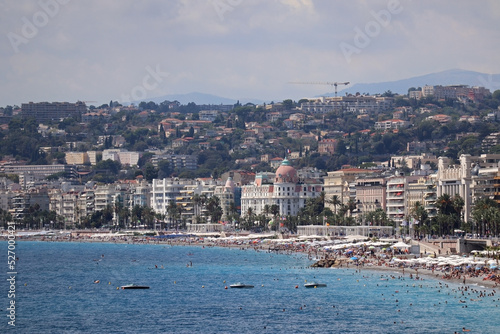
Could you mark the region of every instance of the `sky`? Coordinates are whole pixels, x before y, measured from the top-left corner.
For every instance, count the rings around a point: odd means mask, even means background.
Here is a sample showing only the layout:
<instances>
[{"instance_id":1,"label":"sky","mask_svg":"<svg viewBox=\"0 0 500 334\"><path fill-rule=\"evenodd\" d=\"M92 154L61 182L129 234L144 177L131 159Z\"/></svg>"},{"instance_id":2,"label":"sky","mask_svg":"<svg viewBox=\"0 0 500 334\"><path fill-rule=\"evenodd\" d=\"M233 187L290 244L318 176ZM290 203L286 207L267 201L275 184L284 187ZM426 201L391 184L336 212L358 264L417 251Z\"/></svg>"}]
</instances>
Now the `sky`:
<instances>
[{"instance_id":1,"label":"sky","mask_svg":"<svg viewBox=\"0 0 500 334\"><path fill-rule=\"evenodd\" d=\"M289 83L294 82L338 82L365 83L391 81L452 69L463 69L492 74L500 74L500 0L469 1L461 0L430 1L380 0L170 0L166 1L106 0L0 0L0 106L15 105L31 101L83 101L96 105L113 101L141 100L171 94L199 92L235 99L251 98L270 101L279 101L313 96L332 90L329 86Z\"/></svg>"}]
</instances>

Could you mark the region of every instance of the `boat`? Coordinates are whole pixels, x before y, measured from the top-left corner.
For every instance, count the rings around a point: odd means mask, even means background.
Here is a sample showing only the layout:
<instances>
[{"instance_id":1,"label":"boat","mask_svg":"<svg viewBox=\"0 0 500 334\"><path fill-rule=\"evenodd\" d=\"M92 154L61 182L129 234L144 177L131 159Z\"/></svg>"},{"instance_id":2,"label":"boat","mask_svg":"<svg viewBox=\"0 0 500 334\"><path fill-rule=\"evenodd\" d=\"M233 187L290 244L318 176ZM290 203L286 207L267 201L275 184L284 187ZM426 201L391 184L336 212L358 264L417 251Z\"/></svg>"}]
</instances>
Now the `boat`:
<instances>
[{"instance_id":1,"label":"boat","mask_svg":"<svg viewBox=\"0 0 500 334\"><path fill-rule=\"evenodd\" d=\"M309 283L304 284L305 288L311 288L326 287L327 285L323 283L311 282Z\"/></svg>"},{"instance_id":2,"label":"boat","mask_svg":"<svg viewBox=\"0 0 500 334\"><path fill-rule=\"evenodd\" d=\"M121 285L121 289L149 289L149 286L145 286L133 284L131 284L122 286Z\"/></svg>"},{"instance_id":3,"label":"boat","mask_svg":"<svg viewBox=\"0 0 500 334\"><path fill-rule=\"evenodd\" d=\"M238 288L243 289L254 288L254 286L252 285L244 284L239 282L231 285L230 284L230 288Z\"/></svg>"}]
</instances>

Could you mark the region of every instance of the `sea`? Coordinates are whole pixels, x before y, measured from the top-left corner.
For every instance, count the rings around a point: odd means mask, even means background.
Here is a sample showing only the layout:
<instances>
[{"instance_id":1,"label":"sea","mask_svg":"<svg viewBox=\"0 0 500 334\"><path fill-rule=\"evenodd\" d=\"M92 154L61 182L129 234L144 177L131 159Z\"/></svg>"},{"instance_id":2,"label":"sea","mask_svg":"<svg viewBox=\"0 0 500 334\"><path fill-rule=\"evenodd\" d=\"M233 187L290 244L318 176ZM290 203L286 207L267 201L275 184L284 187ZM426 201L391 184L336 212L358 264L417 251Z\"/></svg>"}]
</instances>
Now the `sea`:
<instances>
[{"instance_id":1,"label":"sea","mask_svg":"<svg viewBox=\"0 0 500 334\"><path fill-rule=\"evenodd\" d=\"M161 244L134 244L42 242L21 241L16 244L15 298L7 298L10 287L7 264L3 266L5 276L0 287L4 314L0 324L0 333L312 333L454 333L466 328L472 333L500 333L500 295L479 297L470 291L481 290L490 295L492 291L475 285L462 295L461 285L428 278L416 280L392 271L383 272L357 267L330 269L309 267L315 261L302 254L280 254L248 249L193 246L173 246ZM10 324L8 306L11 300L15 300L15 327ZM132 283L151 287L143 290L122 290L120 286ZM253 285L252 289L231 289L230 285L238 282ZM305 282L320 282L328 286L320 288L304 288ZM7 242L1 242L0 247L4 252L7 263Z\"/></svg>"}]
</instances>

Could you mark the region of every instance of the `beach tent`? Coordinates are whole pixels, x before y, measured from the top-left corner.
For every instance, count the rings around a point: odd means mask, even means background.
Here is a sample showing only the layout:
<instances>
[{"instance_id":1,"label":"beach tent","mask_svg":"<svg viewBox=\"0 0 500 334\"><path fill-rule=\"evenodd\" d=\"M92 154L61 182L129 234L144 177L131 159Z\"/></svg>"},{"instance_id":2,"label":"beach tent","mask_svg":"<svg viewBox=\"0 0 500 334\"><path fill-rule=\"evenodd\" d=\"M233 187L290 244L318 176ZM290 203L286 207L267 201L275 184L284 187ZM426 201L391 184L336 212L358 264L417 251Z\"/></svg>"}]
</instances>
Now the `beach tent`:
<instances>
[{"instance_id":1,"label":"beach tent","mask_svg":"<svg viewBox=\"0 0 500 334\"><path fill-rule=\"evenodd\" d=\"M409 248L412 246L410 245L409 245L403 242L399 242L391 246L394 248L400 248L398 249L405 248Z\"/></svg>"}]
</instances>

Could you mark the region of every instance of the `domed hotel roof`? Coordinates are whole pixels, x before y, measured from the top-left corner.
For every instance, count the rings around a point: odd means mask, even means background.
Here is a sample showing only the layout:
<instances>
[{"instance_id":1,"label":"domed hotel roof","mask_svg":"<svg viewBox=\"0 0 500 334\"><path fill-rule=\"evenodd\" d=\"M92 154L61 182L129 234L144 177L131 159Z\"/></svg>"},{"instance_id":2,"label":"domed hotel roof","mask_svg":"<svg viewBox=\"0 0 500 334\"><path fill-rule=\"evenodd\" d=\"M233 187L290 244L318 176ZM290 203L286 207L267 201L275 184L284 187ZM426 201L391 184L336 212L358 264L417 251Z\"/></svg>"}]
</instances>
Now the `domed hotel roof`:
<instances>
[{"instance_id":1,"label":"domed hotel roof","mask_svg":"<svg viewBox=\"0 0 500 334\"><path fill-rule=\"evenodd\" d=\"M276 171L275 183L297 183L298 181L297 172L295 168L291 166L289 161L285 158L282 162L280 166Z\"/></svg>"}]
</instances>

